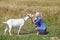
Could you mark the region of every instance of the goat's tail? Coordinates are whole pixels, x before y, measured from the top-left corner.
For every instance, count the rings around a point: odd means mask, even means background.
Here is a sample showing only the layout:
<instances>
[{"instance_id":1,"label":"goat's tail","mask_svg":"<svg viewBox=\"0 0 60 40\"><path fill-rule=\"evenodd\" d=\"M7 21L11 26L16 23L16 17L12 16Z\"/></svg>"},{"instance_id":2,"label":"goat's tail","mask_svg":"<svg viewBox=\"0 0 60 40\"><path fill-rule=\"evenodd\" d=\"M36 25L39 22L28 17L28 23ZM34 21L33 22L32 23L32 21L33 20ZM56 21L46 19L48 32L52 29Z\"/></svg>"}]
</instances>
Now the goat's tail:
<instances>
[{"instance_id":1,"label":"goat's tail","mask_svg":"<svg viewBox=\"0 0 60 40\"><path fill-rule=\"evenodd\" d=\"M4 23L8 23L6 22L1 22Z\"/></svg>"}]
</instances>

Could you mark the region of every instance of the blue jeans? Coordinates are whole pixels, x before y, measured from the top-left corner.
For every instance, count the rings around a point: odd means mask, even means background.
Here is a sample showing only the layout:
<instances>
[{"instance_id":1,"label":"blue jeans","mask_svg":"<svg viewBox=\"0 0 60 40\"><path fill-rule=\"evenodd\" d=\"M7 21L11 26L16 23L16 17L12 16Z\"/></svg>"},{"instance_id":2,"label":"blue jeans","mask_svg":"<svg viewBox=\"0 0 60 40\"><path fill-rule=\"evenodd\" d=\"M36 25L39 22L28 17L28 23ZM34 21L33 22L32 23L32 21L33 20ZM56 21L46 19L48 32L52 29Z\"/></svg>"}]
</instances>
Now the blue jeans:
<instances>
[{"instance_id":1,"label":"blue jeans","mask_svg":"<svg viewBox=\"0 0 60 40\"><path fill-rule=\"evenodd\" d=\"M41 26L38 26L36 27L39 32L39 33L44 34L46 34L46 31L47 29L45 24L41 24Z\"/></svg>"}]
</instances>

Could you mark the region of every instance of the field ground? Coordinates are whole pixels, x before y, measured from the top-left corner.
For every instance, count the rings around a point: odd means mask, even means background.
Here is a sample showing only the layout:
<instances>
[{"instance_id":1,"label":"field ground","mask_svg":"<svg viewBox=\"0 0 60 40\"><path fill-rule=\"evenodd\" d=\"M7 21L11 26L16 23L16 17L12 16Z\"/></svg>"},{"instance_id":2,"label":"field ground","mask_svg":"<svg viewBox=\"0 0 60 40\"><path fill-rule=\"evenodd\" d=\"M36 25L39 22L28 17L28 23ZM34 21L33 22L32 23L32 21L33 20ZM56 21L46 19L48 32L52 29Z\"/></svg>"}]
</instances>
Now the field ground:
<instances>
[{"instance_id":1,"label":"field ground","mask_svg":"<svg viewBox=\"0 0 60 40\"><path fill-rule=\"evenodd\" d=\"M60 0L0 0L0 40L60 40ZM30 19L26 22L22 29L20 33L20 35L17 35L18 28L13 28L12 30L12 34L14 35L10 36L9 37L8 31L6 35L2 35L4 34L4 31L6 24L2 24L2 22L8 20L6 19L15 18L21 18L25 17L26 14L29 13L35 14L37 11L41 12L43 16L42 16L47 26L47 31L50 32L46 35L41 35L41 34L37 36L36 33L35 27L34 24L32 24Z\"/></svg>"}]
</instances>

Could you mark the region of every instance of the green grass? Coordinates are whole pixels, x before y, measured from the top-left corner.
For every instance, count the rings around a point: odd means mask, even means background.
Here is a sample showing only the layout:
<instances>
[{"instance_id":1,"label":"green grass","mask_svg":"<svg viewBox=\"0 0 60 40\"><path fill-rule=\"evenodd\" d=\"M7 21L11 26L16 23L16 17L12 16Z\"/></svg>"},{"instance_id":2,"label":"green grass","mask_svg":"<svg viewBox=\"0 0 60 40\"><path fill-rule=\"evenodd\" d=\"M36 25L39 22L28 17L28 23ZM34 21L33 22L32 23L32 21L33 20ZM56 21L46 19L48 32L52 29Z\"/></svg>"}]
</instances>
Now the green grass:
<instances>
[{"instance_id":1,"label":"green grass","mask_svg":"<svg viewBox=\"0 0 60 40\"><path fill-rule=\"evenodd\" d=\"M3 36L5 35L2 36L1 34L0 39L1 40L49 40L49 37L44 37L32 35L31 37L31 35L21 36Z\"/></svg>"}]
</instances>

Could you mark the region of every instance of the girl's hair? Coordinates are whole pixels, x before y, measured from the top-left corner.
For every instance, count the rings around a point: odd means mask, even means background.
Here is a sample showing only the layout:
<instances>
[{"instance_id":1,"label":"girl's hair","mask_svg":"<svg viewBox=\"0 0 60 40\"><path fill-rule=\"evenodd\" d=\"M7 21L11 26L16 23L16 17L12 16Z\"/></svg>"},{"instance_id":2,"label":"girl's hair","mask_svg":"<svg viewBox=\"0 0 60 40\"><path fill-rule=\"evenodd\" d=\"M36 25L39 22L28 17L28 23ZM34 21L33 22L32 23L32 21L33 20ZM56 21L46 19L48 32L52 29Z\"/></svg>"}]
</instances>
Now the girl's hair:
<instances>
[{"instance_id":1,"label":"girl's hair","mask_svg":"<svg viewBox=\"0 0 60 40\"><path fill-rule=\"evenodd\" d=\"M36 12L35 16L37 17L41 17L43 15L41 13L37 12Z\"/></svg>"}]
</instances>

